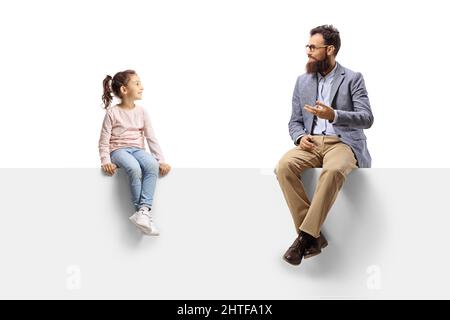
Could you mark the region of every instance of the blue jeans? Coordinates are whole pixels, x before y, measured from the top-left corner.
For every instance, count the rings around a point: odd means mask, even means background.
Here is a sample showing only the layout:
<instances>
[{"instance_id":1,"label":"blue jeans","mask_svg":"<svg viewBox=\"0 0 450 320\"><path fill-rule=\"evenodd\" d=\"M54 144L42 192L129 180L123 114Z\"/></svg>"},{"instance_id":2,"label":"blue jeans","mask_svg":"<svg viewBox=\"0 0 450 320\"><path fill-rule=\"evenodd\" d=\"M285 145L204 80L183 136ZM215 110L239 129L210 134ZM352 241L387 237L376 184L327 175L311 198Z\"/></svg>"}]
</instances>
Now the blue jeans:
<instances>
[{"instance_id":1,"label":"blue jeans","mask_svg":"<svg viewBox=\"0 0 450 320\"><path fill-rule=\"evenodd\" d=\"M155 158L143 149L132 147L128 147L115 150L111 154L111 161L119 167L124 169L128 176L130 188L131 189L132 201L137 211L142 206L152 207L153 197L159 172L159 164Z\"/></svg>"}]
</instances>

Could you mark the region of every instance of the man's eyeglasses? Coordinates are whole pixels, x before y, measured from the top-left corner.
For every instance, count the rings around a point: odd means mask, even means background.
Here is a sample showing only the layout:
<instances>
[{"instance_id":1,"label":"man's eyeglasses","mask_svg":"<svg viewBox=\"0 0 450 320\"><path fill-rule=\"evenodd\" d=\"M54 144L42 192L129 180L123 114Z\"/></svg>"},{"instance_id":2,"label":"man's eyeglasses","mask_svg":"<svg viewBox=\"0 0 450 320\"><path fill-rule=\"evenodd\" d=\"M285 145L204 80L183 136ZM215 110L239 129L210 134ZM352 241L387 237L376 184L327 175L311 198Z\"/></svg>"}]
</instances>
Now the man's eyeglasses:
<instances>
[{"instance_id":1,"label":"man's eyeglasses","mask_svg":"<svg viewBox=\"0 0 450 320\"><path fill-rule=\"evenodd\" d=\"M316 50L317 49L321 48L325 48L329 46L329 45L320 46L310 45L309 44L305 46L306 51L310 51L312 52Z\"/></svg>"}]
</instances>

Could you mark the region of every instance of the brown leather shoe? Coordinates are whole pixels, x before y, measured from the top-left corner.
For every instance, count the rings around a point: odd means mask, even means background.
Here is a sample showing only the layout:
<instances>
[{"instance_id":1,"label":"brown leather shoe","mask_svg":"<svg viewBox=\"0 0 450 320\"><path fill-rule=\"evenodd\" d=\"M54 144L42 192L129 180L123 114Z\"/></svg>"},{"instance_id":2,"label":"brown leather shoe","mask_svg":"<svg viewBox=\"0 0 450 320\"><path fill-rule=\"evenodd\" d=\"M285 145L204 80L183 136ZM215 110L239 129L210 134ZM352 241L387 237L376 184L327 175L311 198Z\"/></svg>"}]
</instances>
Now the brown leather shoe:
<instances>
[{"instance_id":1,"label":"brown leather shoe","mask_svg":"<svg viewBox=\"0 0 450 320\"><path fill-rule=\"evenodd\" d=\"M299 235L283 256L284 260L293 265L298 265L301 263L305 249L305 241L302 236L303 235Z\"/></svg>"},{"instance_id":2,"label":"brown leather shoe","mask_svg":"<svg viewBox=\"0 0 450 320\"><path fill-rule=\"evenodd\" d=\"M321 253L321 249L325 248L328 244L328 243L325 237L321 232L320 236L314 240L312 244L305 249L304 253L304 257L305 259L310 258L317 255Z\"/></svg>"}]
</instances>

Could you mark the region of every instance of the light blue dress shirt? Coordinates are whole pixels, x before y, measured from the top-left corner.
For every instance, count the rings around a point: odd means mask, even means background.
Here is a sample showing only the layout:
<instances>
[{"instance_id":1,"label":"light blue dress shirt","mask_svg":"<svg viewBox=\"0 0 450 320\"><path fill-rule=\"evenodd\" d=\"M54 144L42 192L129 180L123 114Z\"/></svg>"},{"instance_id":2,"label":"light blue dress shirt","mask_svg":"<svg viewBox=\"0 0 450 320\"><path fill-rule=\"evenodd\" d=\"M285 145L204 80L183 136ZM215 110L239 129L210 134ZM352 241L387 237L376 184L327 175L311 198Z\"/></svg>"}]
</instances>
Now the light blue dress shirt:
<instances>
[{"instance_id":1,"label":"light blue dress shirt","mask_svg":"<svg viewBox=\"0 0 450 320\"><path fill-rule=\"evenodd\" d=\"M326 105L331 107L330 94L333 83L335 76L337 66L337 62L332 71L324 77L319 73L317 73L318 79L318 100L322 102ZM313 128L313 135L332 135L336 136L333 126L337 119L337 115L335 111L335 118L332 124L328 119L322 119L315 117Z\"/></svg>"}]
</instances>

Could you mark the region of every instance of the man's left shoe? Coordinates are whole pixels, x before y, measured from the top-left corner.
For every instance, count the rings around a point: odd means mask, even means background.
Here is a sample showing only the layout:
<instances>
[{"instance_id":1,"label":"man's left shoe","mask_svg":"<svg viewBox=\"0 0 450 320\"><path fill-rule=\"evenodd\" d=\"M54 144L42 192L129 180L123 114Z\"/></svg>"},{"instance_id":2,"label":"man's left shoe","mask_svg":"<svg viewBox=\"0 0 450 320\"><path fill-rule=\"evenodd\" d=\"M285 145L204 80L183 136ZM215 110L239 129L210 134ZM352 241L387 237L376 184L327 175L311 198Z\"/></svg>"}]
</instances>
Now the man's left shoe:
<instances>
[{"instance_id":1,"label":"man's left shoe","mask_svg":"<svg viewBox=\"0 0 450 320\"><path fill-rule=\"evenodd\" d=\"M321 249L325 248L328 244L328 243L325 237L321 232L319 236L319 237L313 240L312 244L305 249L304 255L304 259L310 258L317 255L321 253Z\"/></svg>"}]
</instances>

